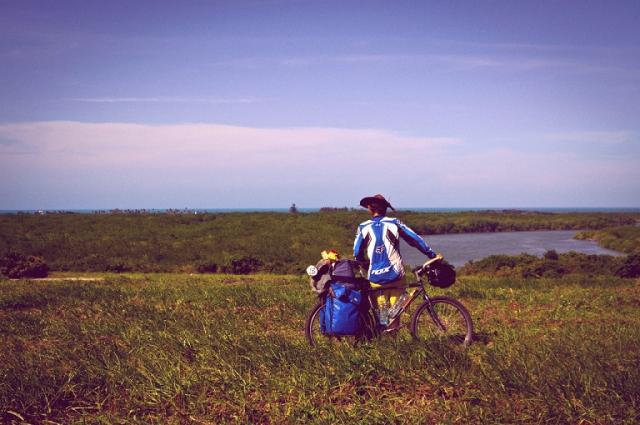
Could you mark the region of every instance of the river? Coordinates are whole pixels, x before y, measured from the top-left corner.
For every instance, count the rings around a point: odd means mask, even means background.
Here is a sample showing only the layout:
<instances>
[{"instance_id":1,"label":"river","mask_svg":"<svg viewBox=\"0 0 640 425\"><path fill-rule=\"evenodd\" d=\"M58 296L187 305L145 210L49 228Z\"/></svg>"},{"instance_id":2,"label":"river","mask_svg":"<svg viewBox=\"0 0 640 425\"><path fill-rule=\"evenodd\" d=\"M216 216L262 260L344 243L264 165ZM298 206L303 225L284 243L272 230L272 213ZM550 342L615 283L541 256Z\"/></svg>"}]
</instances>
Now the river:
<instances>
[{"instance_id":1,"label":"river","mask_svg":"<svg viewBox=\"0 0 640 425\"><path fill-rule=\"evenodd\" d=\"M498 254L516 255L522 253L526 253L538 256L542 256L547 250L555 250L559 253L574 251L587 254L601 254L617 256L625 254L600 247L595 241L573 239L577 231L524 231L522 232L470 233L456 234L432 235L423 236L428 245L437 252L441 252L449 262L455 266L461 266L471 260L477 260L491 255ZM405 261L412 266L420 264L424 261L426 257L402 241L400 248Z\"/></svg>"}]
</instances>

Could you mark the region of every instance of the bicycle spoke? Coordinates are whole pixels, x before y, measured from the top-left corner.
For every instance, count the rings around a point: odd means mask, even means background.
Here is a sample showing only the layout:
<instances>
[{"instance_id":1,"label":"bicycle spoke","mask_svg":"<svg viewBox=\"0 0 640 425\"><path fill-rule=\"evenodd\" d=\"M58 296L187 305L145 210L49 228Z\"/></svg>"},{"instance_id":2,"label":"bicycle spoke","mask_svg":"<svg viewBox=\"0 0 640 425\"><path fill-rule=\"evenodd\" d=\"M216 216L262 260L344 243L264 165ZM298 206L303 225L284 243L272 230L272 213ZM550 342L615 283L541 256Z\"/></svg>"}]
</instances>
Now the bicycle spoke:
<instances>
[{"instance_id":1,"label":"bicycle spoke","mask_svg":"<svg viewBox=\"0 0 640 425\"><path fill-rule=\"evenodd\" d=\"M471 320L465 310L457 301L441 297L443 298L433 299L430 305L425 303L415 314L412 323L412 331L415 337L421 340L428 340L436 338L452 342L458 344L467 344L471 342L472 330Z\"/></svg>"}]
</instances>

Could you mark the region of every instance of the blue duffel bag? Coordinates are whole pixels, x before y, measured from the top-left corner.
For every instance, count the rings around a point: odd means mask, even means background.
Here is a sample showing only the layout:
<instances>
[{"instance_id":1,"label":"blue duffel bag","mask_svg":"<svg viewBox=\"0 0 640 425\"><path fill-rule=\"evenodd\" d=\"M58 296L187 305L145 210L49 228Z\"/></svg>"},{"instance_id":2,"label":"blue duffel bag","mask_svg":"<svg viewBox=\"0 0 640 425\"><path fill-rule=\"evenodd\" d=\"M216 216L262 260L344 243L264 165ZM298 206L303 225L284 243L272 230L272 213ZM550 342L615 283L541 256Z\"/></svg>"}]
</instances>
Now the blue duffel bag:
<instances>
[{"instance_id":1,"label":"blue duffel bag","mask_svg":"<svg viewBox=\"0 0 640 425\"><path fill-rule=\"evenodd\" d=\"M331 283L324 307L321 311L321 318L320 316L322 330L325 335L336 336L342 336L357 335L361 334L363 326L362 320L360 316L360 306L362 302L362 295L360 291L349 288L349 285L338 283Z\"/></svg>"}]
</instances>

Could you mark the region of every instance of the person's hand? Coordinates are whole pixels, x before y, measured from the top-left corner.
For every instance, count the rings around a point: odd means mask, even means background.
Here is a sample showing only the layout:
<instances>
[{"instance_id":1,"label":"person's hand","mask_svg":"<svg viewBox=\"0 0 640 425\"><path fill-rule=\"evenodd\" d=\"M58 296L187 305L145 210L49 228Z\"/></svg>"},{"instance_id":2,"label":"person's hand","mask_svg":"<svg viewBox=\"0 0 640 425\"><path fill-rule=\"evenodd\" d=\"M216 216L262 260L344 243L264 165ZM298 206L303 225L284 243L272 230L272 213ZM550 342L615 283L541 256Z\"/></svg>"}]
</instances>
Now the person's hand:
<instances>
[{"instance_id":1,"label":"person's hand","mask_svg":"<svg viewBox=\"0 0 640 425\"><path fill-rule=\"evenodd\" d=\"M435 258L439 260L443 260L444 259L444 255L441 253L437 253Z\"/></svg>"}]
</instances>

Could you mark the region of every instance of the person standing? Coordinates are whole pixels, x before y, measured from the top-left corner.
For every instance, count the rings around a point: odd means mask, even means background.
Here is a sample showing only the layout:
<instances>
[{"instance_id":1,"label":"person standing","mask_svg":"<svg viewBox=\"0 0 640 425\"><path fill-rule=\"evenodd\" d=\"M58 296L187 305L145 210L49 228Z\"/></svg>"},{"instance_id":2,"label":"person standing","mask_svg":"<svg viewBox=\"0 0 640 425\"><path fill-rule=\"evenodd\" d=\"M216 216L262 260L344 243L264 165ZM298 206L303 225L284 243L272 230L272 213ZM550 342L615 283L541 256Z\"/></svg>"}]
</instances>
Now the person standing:
<instances>
[{"instance_id":1,"label":"person standing","mask_svg":"<svg viewBox=\"0 0 640 425\"><path fill-rule=\"evenodd\" d=\"M356 260L363 262L367 256L369 260L369 266L367 272L367 277L371 284L372 288L381 289L376 298L380 310L387 306L392 306L403 291L402 287L406 286L405 271L399 247L400 238L404 239L407 243L431 259L436 257L437 255L418 234L398 219L386 216L388 207L396 211L382 195L378 194L373 196L365 197L360 202L361 206L368 209L371 215L371 219L361 223L358 227L354 243L353 254Z\"/></svg>"}]
</instances>

